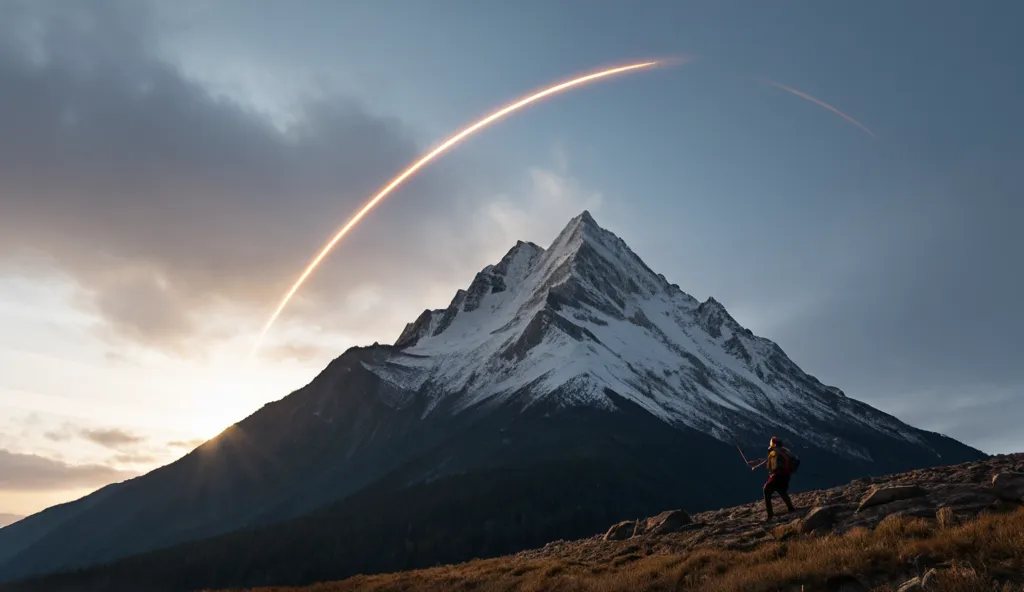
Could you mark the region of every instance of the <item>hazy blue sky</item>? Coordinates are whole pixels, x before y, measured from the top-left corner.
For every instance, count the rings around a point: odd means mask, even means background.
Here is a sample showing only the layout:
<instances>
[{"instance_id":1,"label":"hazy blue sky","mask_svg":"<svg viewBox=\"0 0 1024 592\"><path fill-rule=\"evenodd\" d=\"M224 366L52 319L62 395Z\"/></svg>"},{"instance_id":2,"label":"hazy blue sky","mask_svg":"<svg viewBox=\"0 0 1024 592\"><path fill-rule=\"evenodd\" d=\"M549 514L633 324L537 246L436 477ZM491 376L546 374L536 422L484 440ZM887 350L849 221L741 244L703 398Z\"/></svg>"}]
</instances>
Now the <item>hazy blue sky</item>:
<instances>
[{"instance_id":1,"label":"hazy blue sky","mask_svg":"<svg viewBox=\"0 0 1024 592\"><path fill-rule=\"evenodd\" d=\"M1007 2L675 2L580 0L505 2L479 0L26 2L0 1L0 374L0 512L27 513L172 460L195 442L301 385L350 345L392 340L424 308L443 307L480 267L497 260L518 238L546 245L569 218L586 207L653 267L699 299L714 295L743 325L778 342L799 365L823 381L922 428L938 430L989 452L1024 451L1024 366L1021 362L1024 152L1022 4ZM264 319L308 259L374 190L423 151L465 123L530 90L605 65L663 56L690 56L686 65L607 80L530 107L457 147L381 204L326 262L275 328L254 368L244 358ZM874 138L831 112L764 83L775 80L828 102L872 129Z\"/></svg>"}]
</instances>

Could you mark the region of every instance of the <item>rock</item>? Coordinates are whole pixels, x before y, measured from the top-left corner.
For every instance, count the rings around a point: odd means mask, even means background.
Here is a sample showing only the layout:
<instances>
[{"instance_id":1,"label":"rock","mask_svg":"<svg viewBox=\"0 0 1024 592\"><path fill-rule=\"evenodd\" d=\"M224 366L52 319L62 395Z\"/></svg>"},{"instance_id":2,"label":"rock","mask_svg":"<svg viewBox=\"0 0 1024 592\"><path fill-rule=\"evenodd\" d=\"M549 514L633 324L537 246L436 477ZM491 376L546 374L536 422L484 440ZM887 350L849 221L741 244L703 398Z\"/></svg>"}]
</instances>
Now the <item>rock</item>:
<instances>
[{"instance_id":1,"label":"rock","mask_svg":"<svg viewBox=\"0 0 1024 592\"><path fill-rule=\"evenodd\" d=\"M992 479L992 487L996 494L1002 499L1019 503L1024 497L1024 473L1014 472L1002 472L995 475Z\"/></svg>"},{"instance_id":2,"label":"rock","mask_svg":"<svg viewBox=\"0 0 1024 592\"><path fill-rule=\"evenodd\" d=\"M801 521L798 528L801 533L809 533L817 530L831 527L836 523L839 511L841 506L835 505L830 506L822 506L813 508Z\"/></svg>"},{"instance_id":3,"label":"rock","mask_svg":"<svg viewBox=\"0 0 1024 592\"><path fill-rule=\"evenodd\" d=\"M788 523L779 525L771 529L771 535L775 540L784 541L800 534L800 520L795 520Z\"/></svg>"},{"instance_id":4,"label":"rock","mask_svg":"<svg viewBox=\"0 0 1024 592\"><path fill-rule=\"evenodd\" d=\"M667 534L681 531L692 522L691 518L688 513L682 510L670 510L657 515L648 519L646 525L646 533L655 536Z\"/></svg>"},{"instance_id":5,"label":"rock","mask_svg":"<svg viewBox=\"0 0 1024 592\"><path fill-rule=\"evenodd\" d=\"M935 515L936 511L934 507L930 506L922 506L902 510L895 512L894 515L904 517L935 519Z\"/></svg>"},{"instance_id":6,"label":"rock","mask_svg":"<svg viewBox=\"0 0 1024 592\"><path fill-rule=\"evenodd\" d=\"M637 525L637 521L623 521L612 526L603 537L603 541L612 541L625 540L632 537L636 529Z\"/></svg>"},{"instance_id":7,"label":"rock","mask_svg":"<svg viewBox=\"0 0 1024 592\"><path fill-rule=\"evenodd\" d=\"M879 487L873 488L861 502L857 510L859 512L866 508L879 505L887 504L895 501L904 500L925 496L927 493L924 489L916 485L901 485L903 486Z\"/></svg>"},{"instance_id":8,"label":"rock","mask_svg":"<svg viewBox=\"0 0 1024 592\"><path fill-rule=\"evenodd\" d=\"M921 587L926 590L931 589L936 587L936 579L937 571L934 569L929 569L921 578Z\"/></svg>"},{"instance_id":9,"label":"rock","mask_svg":"<svg viewBox=\"0 0 1024 592\"><path fill-rule=\"evenodd\" d=\"M952 508L946 506L942 507L936 512L935 516L941 528L951 528L957 524L957 518Z\"/></svg>"}]
</instances>

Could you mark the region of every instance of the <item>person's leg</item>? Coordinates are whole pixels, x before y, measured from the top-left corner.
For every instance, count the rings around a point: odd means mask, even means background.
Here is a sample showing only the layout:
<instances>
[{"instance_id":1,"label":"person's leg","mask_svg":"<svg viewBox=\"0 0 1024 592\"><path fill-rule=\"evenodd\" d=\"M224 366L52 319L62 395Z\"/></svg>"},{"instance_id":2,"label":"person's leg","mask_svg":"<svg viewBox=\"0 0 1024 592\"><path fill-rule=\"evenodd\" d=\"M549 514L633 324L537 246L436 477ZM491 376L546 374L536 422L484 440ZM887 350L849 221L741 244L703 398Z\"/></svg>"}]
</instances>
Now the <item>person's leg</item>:
<instances>
[{"instance_id":1,"label":"person's leg","mask_svg":"<svg viewBox=\"0 0 1024 592\"><path fill-rule=\"evenodd\" d=\"M794 512L795 510L794 506L787 492L783 491L778 492L786 505L789 512Z\"/></svg>"},{"instance_id":2,"label":"person's leg","mask_svg":"<svg viewBox=\"0 0 1024 592\"><path fill-rule=\"evenodd\" d=\"M788 494L789 480L789 476L786 475L779 479L777 489L780 496L786 505L789 512L794 512L795 509Z\"/></svg>"},{"instance_id":3,"label":"person's leg","mask_svg":"<svg viewBox=\"0 0 1024 592\"><path fill-rule=\"evenodd\" d=\"M763 487L764 500L766 511L766 516L768 520L772 519L774 515L773 510L771 497L773 492L775 491L774 477L770 477Z\"/></svg>"}]
</instances>

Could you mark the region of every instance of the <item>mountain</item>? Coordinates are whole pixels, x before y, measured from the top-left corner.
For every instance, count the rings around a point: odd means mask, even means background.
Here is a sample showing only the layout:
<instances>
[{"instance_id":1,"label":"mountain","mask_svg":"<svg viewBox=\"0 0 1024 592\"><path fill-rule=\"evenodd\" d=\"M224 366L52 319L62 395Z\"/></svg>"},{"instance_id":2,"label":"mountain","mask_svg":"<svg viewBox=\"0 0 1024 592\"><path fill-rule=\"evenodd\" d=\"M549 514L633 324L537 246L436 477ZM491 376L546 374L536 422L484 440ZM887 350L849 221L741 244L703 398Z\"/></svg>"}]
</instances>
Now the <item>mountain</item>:
<instances>
[{"instance_id":1,"label":"mountain","mask_svg":"<svg viewBox=\"0 0 1024 592\"><path fill-rule=\"evenodd\" d=\"M497 264L487 266L443 309L425 311L390 345L350 348L303 388L266 406L176 462L122 484L97 500L92 495L70 505L65 517L29 542L0 530L0 575L9 580L60 569L80 568L162 548L167 566L184 557L176 573L182 587L304 582L313 578L406 568L529 547L552 539L587 535L617 519L680 506L695 511L747 501L760 495L758 478L740 464L736 443L753 453L777 434L797 450L805 461L795 487L827 487L856 477L984 458L980 452L944 436L916 429L805 374L776 344L745 329L714 298L700 302L647 267L622 241L584 212L570 221L548 249L520 241Z\"/></svg>"},{"instance_id":2,"label":"mountain","mask_svg":"<svg viewBox=\"0 0 1024 592\"><path fill-rule=\"evenodd\" d=\"M24 516L7 513L0 513L0 528L2 528L21 520Z\"/></svg>"}]
</instances>

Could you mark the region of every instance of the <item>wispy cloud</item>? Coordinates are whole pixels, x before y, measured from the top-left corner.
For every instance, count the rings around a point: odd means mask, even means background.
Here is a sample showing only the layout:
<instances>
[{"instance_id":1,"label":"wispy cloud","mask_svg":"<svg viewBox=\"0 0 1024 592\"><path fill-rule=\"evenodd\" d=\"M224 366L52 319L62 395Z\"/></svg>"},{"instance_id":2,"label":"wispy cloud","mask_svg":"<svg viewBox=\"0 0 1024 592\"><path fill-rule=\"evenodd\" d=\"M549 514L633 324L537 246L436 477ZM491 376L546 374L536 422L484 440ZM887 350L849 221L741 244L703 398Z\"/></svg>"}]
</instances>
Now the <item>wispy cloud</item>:
<instances>
[{"instance_id":1,"label":"wispy cloud","mask_svg":"<svg viewBox=\"0 0 1024 592\"><path fill-rule=\"evenodd\" d=\"M155 462L158 460L156 456L150 454L138 453L140 454L126 453L114 455L114 460L119 463L126 464L143 464L147 465Z\"/></svg>"},{"instance_id":2,"label":"wispy cloud","mask_svg":"<svg viewBox=\"0 0 1024 592\"><path fill-rule=\"evenodd\" d=\"M301 362L306 362L326 357L338 356L337 348L324 345L320 345L308 343L285 343L260 350L260 357L269 360L279 361L282 360L293 360Z\"/></svg>"},{"instance_id":3,"label":"wispy cloud","mask_svg":"<svg viewBox=\"0 0 1024 592\"><path fill-rule=\"evenodd\" d=\"M13 453L6 450L0 450L0 491L42 491L100 486L134 477L138 473L118 470L107 466L94 464L72 465L56 460L36 455Z\"/></svg>"},{"instance_id":4,"label":"wispy cloud","mask_svg":"<svg viewBox=\"0 0 1024 592\"><path fill-rule=\"evenodd\" d=\"M97 444L110 448L120 448L135 445L143 442L145 438L121 429L87 429L80 432L85 439Z\"/></svg>"},{"instance_id":5,"label":"wispy cloud","mask_svg":"<svg viewBox=\"0 0 1024 592\"><path fill-rule=\"evenodd\" d=\"M65 423L60 429L48 431L44 435L47 439L57 442L65 442L79 438L107 448L120 449L136 446L145 442L145 437L121 428L89 428L78 426L72 423Z\"/></svg>"},{"instance_id":6,"label":"wispy cloud","mask_svg":"<svg viewBox=\"0 0 1024 592\"><path fill-rule=\"evenodd\" d=\"M167 443L167 446L174 448L177 448L190 450L194 449L203 444L206 441L202 439L192 439L194 440L180 441L171 441Z\"/></svg>"}]
</instances>

